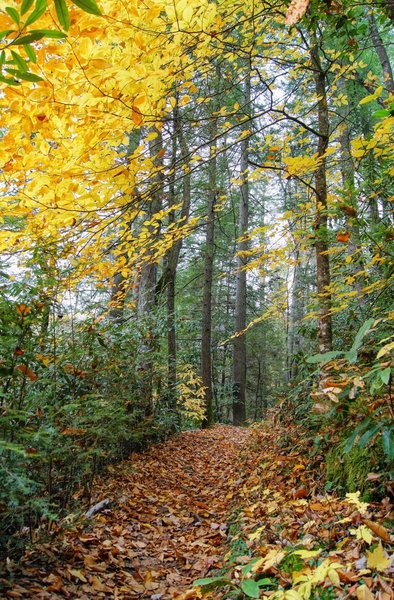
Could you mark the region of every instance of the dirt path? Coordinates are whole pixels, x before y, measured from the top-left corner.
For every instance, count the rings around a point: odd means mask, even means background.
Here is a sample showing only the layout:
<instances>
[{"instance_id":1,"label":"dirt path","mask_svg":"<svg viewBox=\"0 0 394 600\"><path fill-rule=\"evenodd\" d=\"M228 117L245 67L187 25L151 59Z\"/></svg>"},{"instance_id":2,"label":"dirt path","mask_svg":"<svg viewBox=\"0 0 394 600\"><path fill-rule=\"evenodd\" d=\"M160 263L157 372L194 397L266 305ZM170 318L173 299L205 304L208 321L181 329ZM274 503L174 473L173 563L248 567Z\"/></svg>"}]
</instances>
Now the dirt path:
<instances>
[{"instance_id":1,"label":"dirt path","mask_svg":"<svg viewBox=\"0 0 394 600\"><path fill-rule=\"evenodd\" d=\"M239 452L248 437L248 430L227 426L218 426L206 431L186 432L141 454L137 454L116 468L97 493L97 499L110 498L113 502L112 507L94 517L90 523L80 523L65 533L61 543L42 545L23 560L23 571L11 589L5 594L5 598L69 598L83 600L101 598L166 600L172 598L195 579L206 575L211 569L221 565L229 515L239 490Z\"/></svg>"}]
</instances>

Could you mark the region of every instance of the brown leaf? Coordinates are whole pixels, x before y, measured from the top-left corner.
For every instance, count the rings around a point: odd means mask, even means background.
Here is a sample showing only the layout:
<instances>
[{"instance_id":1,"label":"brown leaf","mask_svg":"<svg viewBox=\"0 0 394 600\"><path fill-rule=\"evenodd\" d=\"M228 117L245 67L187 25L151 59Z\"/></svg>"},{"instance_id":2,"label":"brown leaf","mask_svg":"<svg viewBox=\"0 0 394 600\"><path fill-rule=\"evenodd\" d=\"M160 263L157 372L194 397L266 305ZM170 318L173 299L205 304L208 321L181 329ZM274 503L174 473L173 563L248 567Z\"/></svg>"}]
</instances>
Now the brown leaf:
<instances>
[{"instance_id":1,"label":"brown leaf","mask_svg":"<svg viewBox=\"0 0 394 600\"><path fill-rule=\"evenodd\" d=\"M310 495L310 490L308 487L304 486L303 486L299 488L293 493L293 498L296 499L300 499L305 498Z\"/></svg>"},{"instance_id":2,"label":"brown leaf","mask_svg":"<svg viewBox=\"0 0 394 600\"><path fill-rule=\"evenodd\" d=\"M391 540L390 536L388 532L385 528L385 527L368 519L364 518L364 523L374 532L378 537L387 542L390 542Z\"/></svg>"},{"instance_id":3,"label":"brown leaf","mask_svg":"<svg viewBox=\"0 0 394 600\"><path fill-rule=\"evenodd\" d=\"M68 572L74 577L85 583L87 583L87 579L86 578L80 570L79 570L68 568Z\"/></svg>"}]
</instances>

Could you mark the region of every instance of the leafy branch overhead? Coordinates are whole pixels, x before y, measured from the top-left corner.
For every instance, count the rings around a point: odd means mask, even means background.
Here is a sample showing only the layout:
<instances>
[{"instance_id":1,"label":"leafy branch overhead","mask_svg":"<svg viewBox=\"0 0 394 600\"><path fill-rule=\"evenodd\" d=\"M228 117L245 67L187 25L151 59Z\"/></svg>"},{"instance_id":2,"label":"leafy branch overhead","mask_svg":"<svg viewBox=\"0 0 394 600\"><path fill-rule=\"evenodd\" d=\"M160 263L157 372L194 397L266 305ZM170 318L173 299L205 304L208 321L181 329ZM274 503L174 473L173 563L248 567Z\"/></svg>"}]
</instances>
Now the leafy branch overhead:
<instances>
[{"instance_id":1,"label":"leafy branch overhead","mask_svg":"<svg viewBox=\"0 0 394 600\"><path fill-rule=\"evenodd\" d=\"M21 81L38 82L44 79L29 69L37 62L37 58L33 43L43 39L65 39L71 23L69 6L75 5L83 11L93 15L100 16L101 12L95 0L76 0L67 4L66 0L54 0L56 18L58 29L37 28L37 21L44 20L47 16L53 23L53 14L52 7L48 5L47 0L23 0L19 9L9 5L0 10L1 25L0 38L0 81L8 85L19 85Z\"/></svg>"}]
</instances>

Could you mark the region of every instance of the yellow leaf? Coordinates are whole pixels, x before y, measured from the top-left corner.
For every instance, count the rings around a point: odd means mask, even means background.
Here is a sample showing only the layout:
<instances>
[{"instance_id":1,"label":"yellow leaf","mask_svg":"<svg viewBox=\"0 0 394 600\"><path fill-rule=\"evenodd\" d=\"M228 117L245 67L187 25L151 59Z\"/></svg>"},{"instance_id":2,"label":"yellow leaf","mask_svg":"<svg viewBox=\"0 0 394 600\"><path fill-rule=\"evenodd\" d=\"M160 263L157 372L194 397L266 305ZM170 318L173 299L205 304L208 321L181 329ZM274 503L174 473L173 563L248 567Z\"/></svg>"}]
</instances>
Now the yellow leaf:
<instances>
[{"instance_id":1,"label":"yellow leaf","mask_svg":"<svg viewBox=\"0 0 394 600\"><path fill-rule=\"evenodd\" d=\"M340 581L339 576L336 570L334 569L329 569L328 572L328 577L335 587L340 587Z\"/></svg>"},{"instance_id":2,"label":"yellow leaf","mask_svg":"<svg viewBox=\"0 0 394 600\"><path fill-rule=\"evenodd\" d=\"M191 99L189 95L184 95L180 100L179 105L180 107L184 106L189 103Z\"/></svg>"},{"instance_id":3,"label":"yellow leaf","mask_svg":"<svg viewBox=\"0 0 394 600\"><path fill-rule=\"evenodd\" d=\"M358 600L374 600L374 596L370 590L367 586L367 585L363 584L358 587L356 591L356 595Z\"/></svg>"},{"instance_id":4,"label":"yellow leaf","mask_svg":"<svg viewBox=\"0 0 394 600\"><path fill-rule=\"evenodd\" d=\"M360 501L359 497L360 497L360 491L353 493L347 493L346 495L346 499L350 504L354 504L359 512L361 513L359 514L365 514L366 510L367 512L368 504L367 503Z\"/></svg>"},{"instance_id":5,"label":"yellow leaf","mask_svg":"<svg viewBox=\"0 0 394 600\"><path fill-rule=\"evenodd\" d=\"M265 528L265 526L261 526L251 534L248 537L249 540L253 541L259 538L264 530Z\"/></svg>"},{"instance_id":6,"label":"yellow leaf","mask_svg":"<svg viewBox=\"0 0 394 600\"><path fill-rule=\"evenodd\" d=\"M360 539L365 541L369 544L371 544L373 538L370 530L366 525L362 525L356 529L353 529L349 531L354 535L356 535L357 539Z\"/></svg>"},{"instance_id":7,"label":"yellow leaf","mask_svg":"<svg viewBox=\"0 0 394 600\"><path fill-rule=\"evenodd\" d=\"M383 86L379 86L374 93L363 98L359 103L359 105L363 105L375 100L380 96L383 90Z\"/></svg>"},{"instance_id":8,"label":"yellow leaf","mask_svg":"<svg viewBox=\"0 0 394 600\"><path fill-rule=\"evenodd\" d=\"M303 600L303 596L301 596L297 590L291 589L285 592L284 598L287 600Z\"/></svg>"},{"instance_id":9,"label":"yellow leaf","mask_svg":"<svg viewBox=\"0 0 394 600\"><path fill-rule=\"evenodd\" d=\"M302 550L297 550L292 553L296 555L301 557L299 558L306 559L313 558L317 556L321 553L322 549L314 550L308 550L300 549Z\"/></svg>"},{"instance_id":10,"label":"yellow leaf","mask_svg":"<svg viewBox=\"0 0 394 600\"><path fill-rule=\"evenodd\" d=\"M367 566L372 569L375 569L379 571L384 571L390 564L390 559L385 554L383 547L380 542L379 545L372 551L367 551Z\"/></svg>"},{"instance_id":11,"label":"yellow leaf","mask_svg":"<svg viewBox=\"0 0 394 600\"><path fill-rule=\"evenodd\" d=\"M145 137L146 141L150 141L157 138L158 136L158 135L157 131L152 131Z\"/></svg>"},{"instance_id":12,"label":"yellow leaf","mask_svg":"<svg viewBox=\"0 0 394 600\"><path fill-rule=\"evenodd\" d=\"M390 352L394 349L394 342L392 342L382 347L379 351L377 355L377 359L381 358L381 357Z\"/></svg>"},{"instance_id":13,"label":"yellow leaf","mask_svg":"<svg viewBox=\"0 0 394 600\"><path fill-rule=\"evenodd\" d=\"M182 16L183 20L187 22L190 22L193 17L193 7L189 5L184 10Z\"/></svg>"}]
</instances>

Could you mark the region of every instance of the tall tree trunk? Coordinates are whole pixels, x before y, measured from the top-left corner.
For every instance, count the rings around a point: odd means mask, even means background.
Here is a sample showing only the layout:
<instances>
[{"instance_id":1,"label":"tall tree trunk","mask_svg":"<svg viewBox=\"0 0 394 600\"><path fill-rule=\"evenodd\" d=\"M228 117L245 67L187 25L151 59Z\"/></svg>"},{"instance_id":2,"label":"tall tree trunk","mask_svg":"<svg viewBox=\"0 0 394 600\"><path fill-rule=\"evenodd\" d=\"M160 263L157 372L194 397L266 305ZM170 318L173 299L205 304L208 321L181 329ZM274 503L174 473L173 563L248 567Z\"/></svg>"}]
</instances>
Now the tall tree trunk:
<instances>
[{"instance_id":1,"label":"tall tree trunk","mask_svg":"<svg viewBox=\"0 0 394 600\"><path fill-rule=\"evenodd\" d=\"M169 253L167 268L167 308L168 330L167 336L168 346L168 381L169 387L174 389L176 385L176 356L177 352L176 335L175 308L176 275L179 258L182 247L182 239L174 244ZM182 194L182 204L180 218L182 224L187 223L190 214L191 196L191 173L188 167L189 163L189 151L182 128L182 124L181 121L174 132L178 139L181 151L181 165L185 168L185 173L183 177Z\"/></svg>"},{"instance_id":2,"label":"tall tree trunk","mask_svg":"<svg viewBox=\"0 0 394 600\"><path fill-rule=\"evenodd\" d=\"M207 427L213 423L213 395L212 372L212 356L211 352L212 338L212 294L213 272L214 246L215 224L215 215L214 211L217 197L217 160L216 156L217 150L217 121L214 117L211 122L210 131L210 156L208 170L208 195L207 218L205 237L204 283L203 294L202 325L201 356L201 374L203 385L205 389L205 398L206 416L202 426Z\"/></svg>"},{"instance_id":3,"label":"tall tree trunk","mask_svg":"<svg viewBox=\"0 0 394 600\"><path fill-rule=\"evenodd\" d=\"M345 106L341 106L339 110L343 119L342 127L339 135L341 164L340 165L342 184L344 195L344 201L340 206L346 218L346 224L350 234L350 238L348 244L348 256L355 256L355 260L351 264L352 274L355 276L353 286L355 291L360 293L365 283L364 277L355 275L364 269L362 253L356 251L361 249L360 234L357 218L358 208L354 175L355 169L351 149L351 133L348 124L348 113ZM346 87L343 80L340 80L338 86L342 93L346 94ZM364 297L359 295L360 302L364 302Z\"/></svg>"},{"instance_id":4,"label":"tall tree trunk","mask_svg":"<svg viewBox=\"0 0 394 600\"><path fill-rule=\"evenodd\" d=\"M147 320L147 331L146 331L140 365L141 377L141 401L145 415L148 416L152 414L153 410L152 396L153 396L153 374L154 369L153 354L156 342L150 321L153 317L153 313L156 303L157 263L153 261L151 257L147 257L141 269L138 302L138 311L139 315ZM150 152L153 163L156 168L156 172L152 178L151 183L151 191L150 200L147 208L148 218L152 217L161 210L164 180L163 175L163 167L162 152L163 144L161 132L157 131L158 135L155 139L150 142ZM150 242L158 239L160 232L158 228L151 228L151 232Z\"/></svg>"},{"instance_id":5,"label":"tall tree trunk","mask_svg":"<svg viewBox=\"0 0 394 600\"><path fill-rule=\"evenodd\" d=\"M233 424L238 425L244 423L246 416L246 340L244 332L246 325L247 278L246 269L247 260L245 253L248 248L248 243L244 238L248 228L249 210L249 193L248 170L249 148L249 134L241 142L241 154L240 167L242 183L240 189L239 226L238 232L239 236L237 260L237 275L235 309L235 332L236 336L233 343ZM247 115L250 116L251 81L250 65L245 79L244 100ZM249 129L250 124L247 120L243 130Z\"/></svg>"},{"instance_id":6,"label":"tall tree trunk","mask_svg":"<svg viewBox=\"0 0 394 600\"><path fill-rule=\"evenodd\" d=\"M315 173L316 214L314 227L315 231L316 277L318 300L318 325L317 340L319 353L326 353L332 349L332 330L331 307L330 276L330 267L328 251L329 247L328 242L327 191L326 162L324 156L328 146L329 138L329 119L326 89L326 75L321 63L317 38L315 32L312 36L312 45L310 49L310 55L314 71L315 89L317 100L318 122L318 139L317 152L320 159L320 164Z\"/></svg>"},{"instance_id":7,"label":"tall tree trunk","mask_svg":"<svg viewBox=\"0 0 394 600\"><path fill-rule=\"evenodd\" d=\"M128 278L123 275L121 271L118 271L114 273L112 280L110 302L109 307L109 316L112 321L120 323L123 319L125 302L127 291L131 288L131 283ZM129 137L129 142L125 158L128 160L136 149L141 141L141 130L134 130ZM128 258L127 251L119 257L124 259L124 266L127 266ZM138 189L134 186L133 193L134 196L138 196ZM132 222L129 221L128 226L131 230Z\"/></svg>"},{"instance_id":8,"label":"tall tree trunk","mask_svg":"<svg viewBox=\"0 0 394 600\"><path fill-rule=\"evenodd\" d=\"M394 84L393 73L389 57L378 28L375 17L370 7L367 8L367 17L372 41L381 65L384 81L389 92L394 92Z\"/></svg>"}]
</instances>

